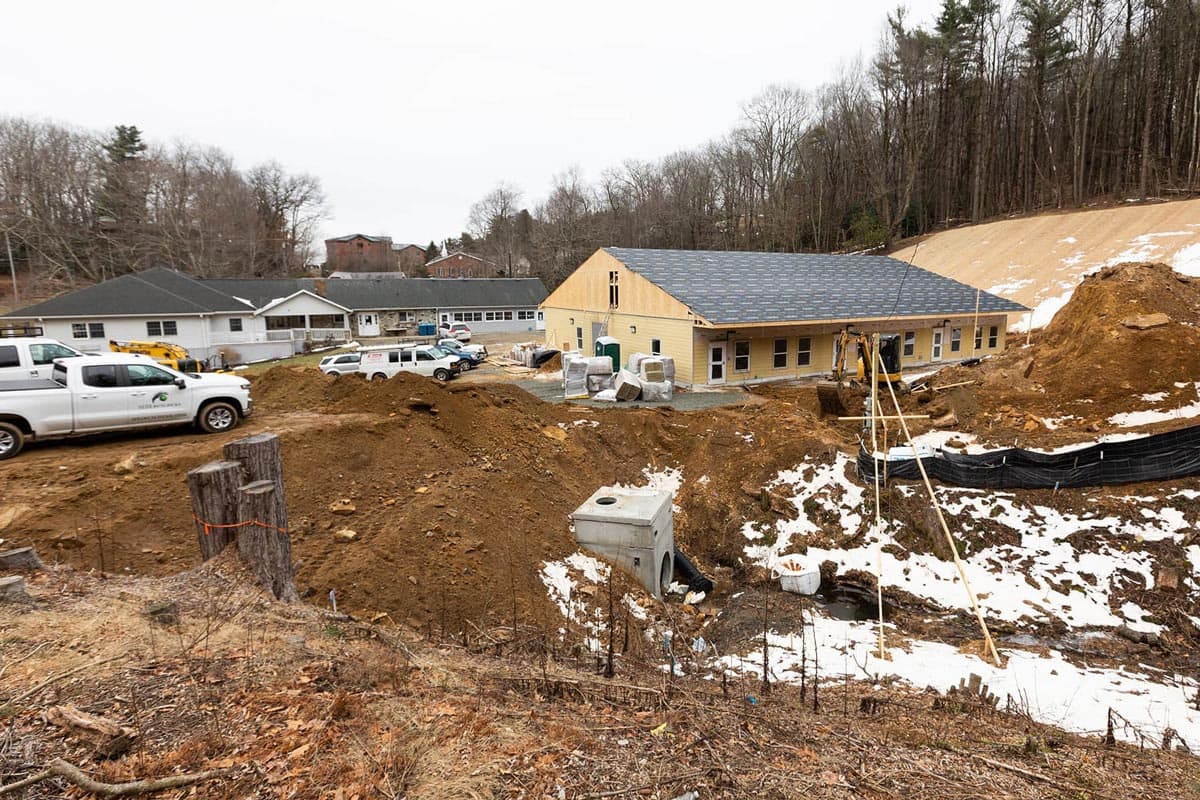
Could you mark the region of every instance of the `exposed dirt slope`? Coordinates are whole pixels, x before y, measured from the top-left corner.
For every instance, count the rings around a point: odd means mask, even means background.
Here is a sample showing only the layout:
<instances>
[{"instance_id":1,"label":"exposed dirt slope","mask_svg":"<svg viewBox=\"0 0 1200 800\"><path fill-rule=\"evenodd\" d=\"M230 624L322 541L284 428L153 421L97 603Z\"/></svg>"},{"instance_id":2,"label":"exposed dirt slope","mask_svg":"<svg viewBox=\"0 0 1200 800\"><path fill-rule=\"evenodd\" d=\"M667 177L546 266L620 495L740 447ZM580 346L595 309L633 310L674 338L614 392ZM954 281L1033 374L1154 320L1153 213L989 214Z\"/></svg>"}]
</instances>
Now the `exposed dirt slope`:
<instances>
[{"instance_id":1,"label":"exposed dirt slope","mask_svg":"<svg viewBox=\"0 0 1200 800\"><path fill-rule=\"evenodd\" d=\"M586 409L546 404L516 387L502 383L442 385L410 374L371 384L355 377L329 378L312 369L274 368L253 381L257 413L246 426L226 436L111 437L95 441L32 448L18 460L0 465L0 504L24 508L0 535L13 543L34 543L50 559L111 572L166 574L194 565L198 554L184 476L188 470L219 457L223 442L261 430L275 430L282 437L288 502L300 590L318 605L336 588L344 608L386 612L415 626L481 624L490 617L510 618L514 593L521 615L555 615L536 572L543 560L564 557L575 549L567 515L601 485L645 483L644 468L679 467L710 480L681 493L676 537L707 567L738 564L742 507L756 508L758 487L777 471L839 442L808 414L785 405L682 413L660 410ZM356 533L352 541L341 541L335 534L345 529Z\"/></svg>"},{"instance_id":2,"label":"exposed dirt slope","mask_svg":"<svg viewBox=\"0 0 1200 800\"><path fill-rule=\"evenodd\" d=\"M962 431L992 434L1002 440L1018 430L1024 441L1046 444L1085 433L1090 436L1115 429L1109 420L1114 414L1142 410L1169 410L1186 406L1198 400L1194 382L1200 378L1200 332L1194 324L1200 313L1200 280L1179 275L1163 264L1125 264L1105 269L1085 279L1071 299L1028 349L1018 346L975 367L952 367L939 372L932 383L944 386L962 381L976 381L972 385L949 391L945 396L918 395L908 400L911 409L927 402L935 417L947 407L957 413ZM1132 326L1136 317L1164 313L1170 322L1143 330ZM1030 425L1030 416L1056 421ZM1178 424L1193 424L1195 420L1184 417ZM1054 427L1060 434L1050 435L1046 427Z\"/></svg>"},{"instance_id":3,"label":"exposed dirt slope","mask_svg":"<svg viewBox=\"0 0 1200 800\"><path fill-rule=\"evenodd\" d=\"M1087 271L1106 265L1129 261L1191 261L1200 269L1200 199L1038 215L957 228L927 236L890 254L897 258L1012 299L1031 307L1060 296L1075 286Z\"/></svg>"}]
</instances>

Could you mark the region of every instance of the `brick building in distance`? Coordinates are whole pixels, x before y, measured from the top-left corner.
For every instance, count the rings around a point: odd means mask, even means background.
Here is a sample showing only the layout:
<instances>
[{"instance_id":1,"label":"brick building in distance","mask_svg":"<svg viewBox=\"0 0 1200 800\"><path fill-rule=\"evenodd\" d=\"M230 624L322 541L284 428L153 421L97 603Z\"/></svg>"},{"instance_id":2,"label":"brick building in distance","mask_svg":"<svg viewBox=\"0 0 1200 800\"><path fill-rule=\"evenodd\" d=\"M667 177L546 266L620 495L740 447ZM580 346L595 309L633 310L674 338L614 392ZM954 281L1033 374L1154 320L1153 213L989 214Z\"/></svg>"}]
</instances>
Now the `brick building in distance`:
<instances>
[{"instance_id":1,"label":"brick building in distance","mask_svg":"<svg viewBox=\"0 0 1200 800\"><path fill-rule=\"evenodd\" d=\"M409 274L424 263L425 249L417 245L406 243L393 243L389 236L374 236L357 233L325 240L326 254L325 270L347 272L404 272Z\"/></svg>"},{"instance_id":2,"label":"brick building in distance","mask_svg":"<svg viewBox=\"0 0 1200 800\"><path fill-rule=\"evenodd\" d=\"M460 251L456 251L429 262L425 265L429 276L439 278L492 278L502 274L503 270L499 265L475 255Z\"/></svg>"}]
</instances>

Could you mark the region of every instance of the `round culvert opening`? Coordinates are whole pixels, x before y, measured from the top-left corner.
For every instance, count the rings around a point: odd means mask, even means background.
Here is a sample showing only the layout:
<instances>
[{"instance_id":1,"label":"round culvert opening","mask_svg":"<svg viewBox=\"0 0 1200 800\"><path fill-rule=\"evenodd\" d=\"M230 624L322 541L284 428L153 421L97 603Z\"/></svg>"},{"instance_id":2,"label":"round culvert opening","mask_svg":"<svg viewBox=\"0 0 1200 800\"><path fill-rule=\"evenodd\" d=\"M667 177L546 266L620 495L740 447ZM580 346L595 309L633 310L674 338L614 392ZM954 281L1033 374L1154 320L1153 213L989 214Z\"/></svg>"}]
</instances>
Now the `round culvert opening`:
<instances>
[{"instance_id":1,"label":"round culvert opening","mask_svg":"<svg viewBox=\"0 0 1200 800\"><path fill-rule=\"evenodd\" d=\"M673 577L673 560L671 554L664 554L661 562L659 580L660 594L665 597L669 590Z\"/></svg>"},{"instance_id":2,"label":"round culvert opening","mask_svg":"<svg viewBox=\"0 0 1200 800\"><path fill-rule=\"evenodd\" d=\"M617 503L617 498L609 496L605 496L597 499L597 504L605 506L612 505Z\"/></svg>"}]
</instances>

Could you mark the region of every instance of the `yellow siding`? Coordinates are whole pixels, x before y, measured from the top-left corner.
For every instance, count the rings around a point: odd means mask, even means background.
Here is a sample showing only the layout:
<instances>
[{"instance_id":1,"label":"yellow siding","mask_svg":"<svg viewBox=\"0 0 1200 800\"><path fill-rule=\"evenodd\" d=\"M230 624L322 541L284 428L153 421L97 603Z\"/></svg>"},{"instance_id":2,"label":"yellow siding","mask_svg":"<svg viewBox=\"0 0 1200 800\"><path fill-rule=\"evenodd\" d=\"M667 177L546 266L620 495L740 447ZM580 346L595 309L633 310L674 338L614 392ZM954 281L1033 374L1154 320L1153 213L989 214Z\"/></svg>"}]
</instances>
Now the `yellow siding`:
<instances>
[{"instance_id":1,"label":"yellow siding","mask_svg":"<svg viewBox=\"0 0 1200 800\"><path fill-rule=\"evenodd\" d=\"M774 330L761 327L729 331L720 329L695 328L693 352L697 382L708 382L710 346L715 341L726 345L726 383L734 383L803 378L827 374L832 370L836 341L840 335L827 324L808 326L782 326ZM1002 352L1005 344L1005 331L1002 319L985 320L981 317L982 345L976 352L970 332L970 319L963 324L960 351L951 350L951 332L957 322L945 328L941 362L957 361L977 355L982 356ZM916 333L912 356L902 355L902 365L907 367L930 363L933 337L933 328L916 329L911 322L909 327L894 326L883 332L903 334L907 330ZM736 341L750 341L749 368L742 372L737 369L735 345ZM797 359L798 341L801 337L810 339L810 356L808 365L800 366ZM786 366L775 367L775 339L786 339ZM989 346L991 324L997 327L996 347ZM845 366L853 371L857 351L852 350Z\"/></svg>"},{"instance_id":2,"label":"yellow siding","mask_svg":"<svg viewBox=\"0 0 1200 800\"><path fill-rule=\"evenodd\" d=\"M692 380L691 346L692 340L692 323L688 321L637 316L625 314L591 311L574 311L547 307L545 316L546 324L546 342L548 346L567 350L580 349L589 354L594 352L593 323L608 323L608 334L620 342L623 362L633 352L651 353L651 339L659 339L661 346L661 354L673 358L676 365L676 383L690 384ZM583 348L579 348L578 337L581 333Z\"/></svg>"},{"instance_id":3,"label":"yellow siding","mask_svg":"<svg viewBox=\"0 0 1200 800\"><path fill-rule=\"evenodd\" d=\"M603 250L598 250L567 278L542 304L542 309L562 309L578 311L595 311L606 313L609 307L609 272L618 273L619 299L617 311L630 315L692 320L693 316L689 308L657 286L626 267Z\"/></svg>"}]
</instances>

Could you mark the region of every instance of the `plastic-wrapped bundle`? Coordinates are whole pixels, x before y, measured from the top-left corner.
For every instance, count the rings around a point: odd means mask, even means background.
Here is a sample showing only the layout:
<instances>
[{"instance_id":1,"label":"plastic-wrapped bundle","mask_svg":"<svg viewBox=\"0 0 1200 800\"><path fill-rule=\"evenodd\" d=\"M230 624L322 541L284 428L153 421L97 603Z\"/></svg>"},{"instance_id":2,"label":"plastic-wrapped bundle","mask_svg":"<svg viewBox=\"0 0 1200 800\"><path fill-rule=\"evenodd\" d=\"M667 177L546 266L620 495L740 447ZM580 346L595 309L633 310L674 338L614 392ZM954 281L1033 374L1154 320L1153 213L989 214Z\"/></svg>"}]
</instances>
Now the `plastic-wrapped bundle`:
<instances>
[{"instance_id":1,"label":"plastic-wrapped bundle","mask_svg":"<svg viewBox=\"0 0 1200 800\"><path fill-rule=\"evenodd\" d=\"M621 370L617 375L614 386L618 400L629 401L637 400L641 393L641 383L637 376L627 370Z\"/></svg>"},{"instance_id":2,"label":"plastic-wrapped bundle","mask_svg":"<svg viewBox=\"0 0 1200 800\"><path fill-rule=\"evenodd\" d=\"M610 374L608 375L588 375L586 378L586 383L589 394L594 394L598 392L614 388L615 377Z\"/></svg>"},{"instance_id":3,"label":"plastic-wrapped bundle","mask_svg":"<svg viewBox=\"0 0 1200 800\"><path fill-rule=\"evenodd\" d=\"M666 380L664 366L662 360L656 357L647 357L640 362L639 369L639 376L642 381L659 382Z\"/></svg>"},{"instance_id":4,"label":"plastic-wrapped bundle","mask_svg":"<svg viewBox=\"0 0 1200 800\"><path fill-rule=\"evenodd\" d=\"M630 354L627 364L627 370L636 375L640 374L640 365L643 360L652 357L648 354L637 352Z\"/></svg>"},{"instance_id":5,"label":"plastic-wrapped bundle","mask_svg":"<svg viewBox=\"0 0 1200 800\"><path fill-rule=\"evenodd\" d=\"M600 356L598 357L589 357L582 359L587 365L587 375L611 375L613 371L611 358L607 356Z\"/></svg>"},{"instance_id":6,"label":"plastic-wrapped bundle","mask_svg":"<svg viewBox=\"0 0 1200 800\"><path fill-rule=\"evenodd\" d=\"M617 402L617 393L615 389L608 389L596 393L592 399L601 402Z\"/></svg>"},{"instance_id":7,"label":"plastic-wrapped bundle","mask_svg":"<svg viewBox=\"0 0 1200 800\"><path fill-rule=\"evenodd\" d=\"M588 397L587 377L588 364L586 359L580 358L572 358L564 362L563 374L564 378L564 398L569 399L578 399Z\"/></svg>"},{"instance_id":8,"label":"plastic-wrapped bundle","mask_svg":"<svg viewBox=\"0 0 1200 800\"><path fill-rule=\"evenodd\" d=\"M673 357L663 356L656 356L663 363L663 379L672 383L675 381L675 363Z\"/></svg>"},{"instance_id":9,"label":"plastic-wrapped bundle","mask_svg":"<svg viewBox=\"0 0 1200 800\"><path fill-rule=\"evenodd\" d=\"M641 381L641 400L651 402L661 402L670 401L673 396L673 384L668 381Z\"/></svg>"}]
</instances>

